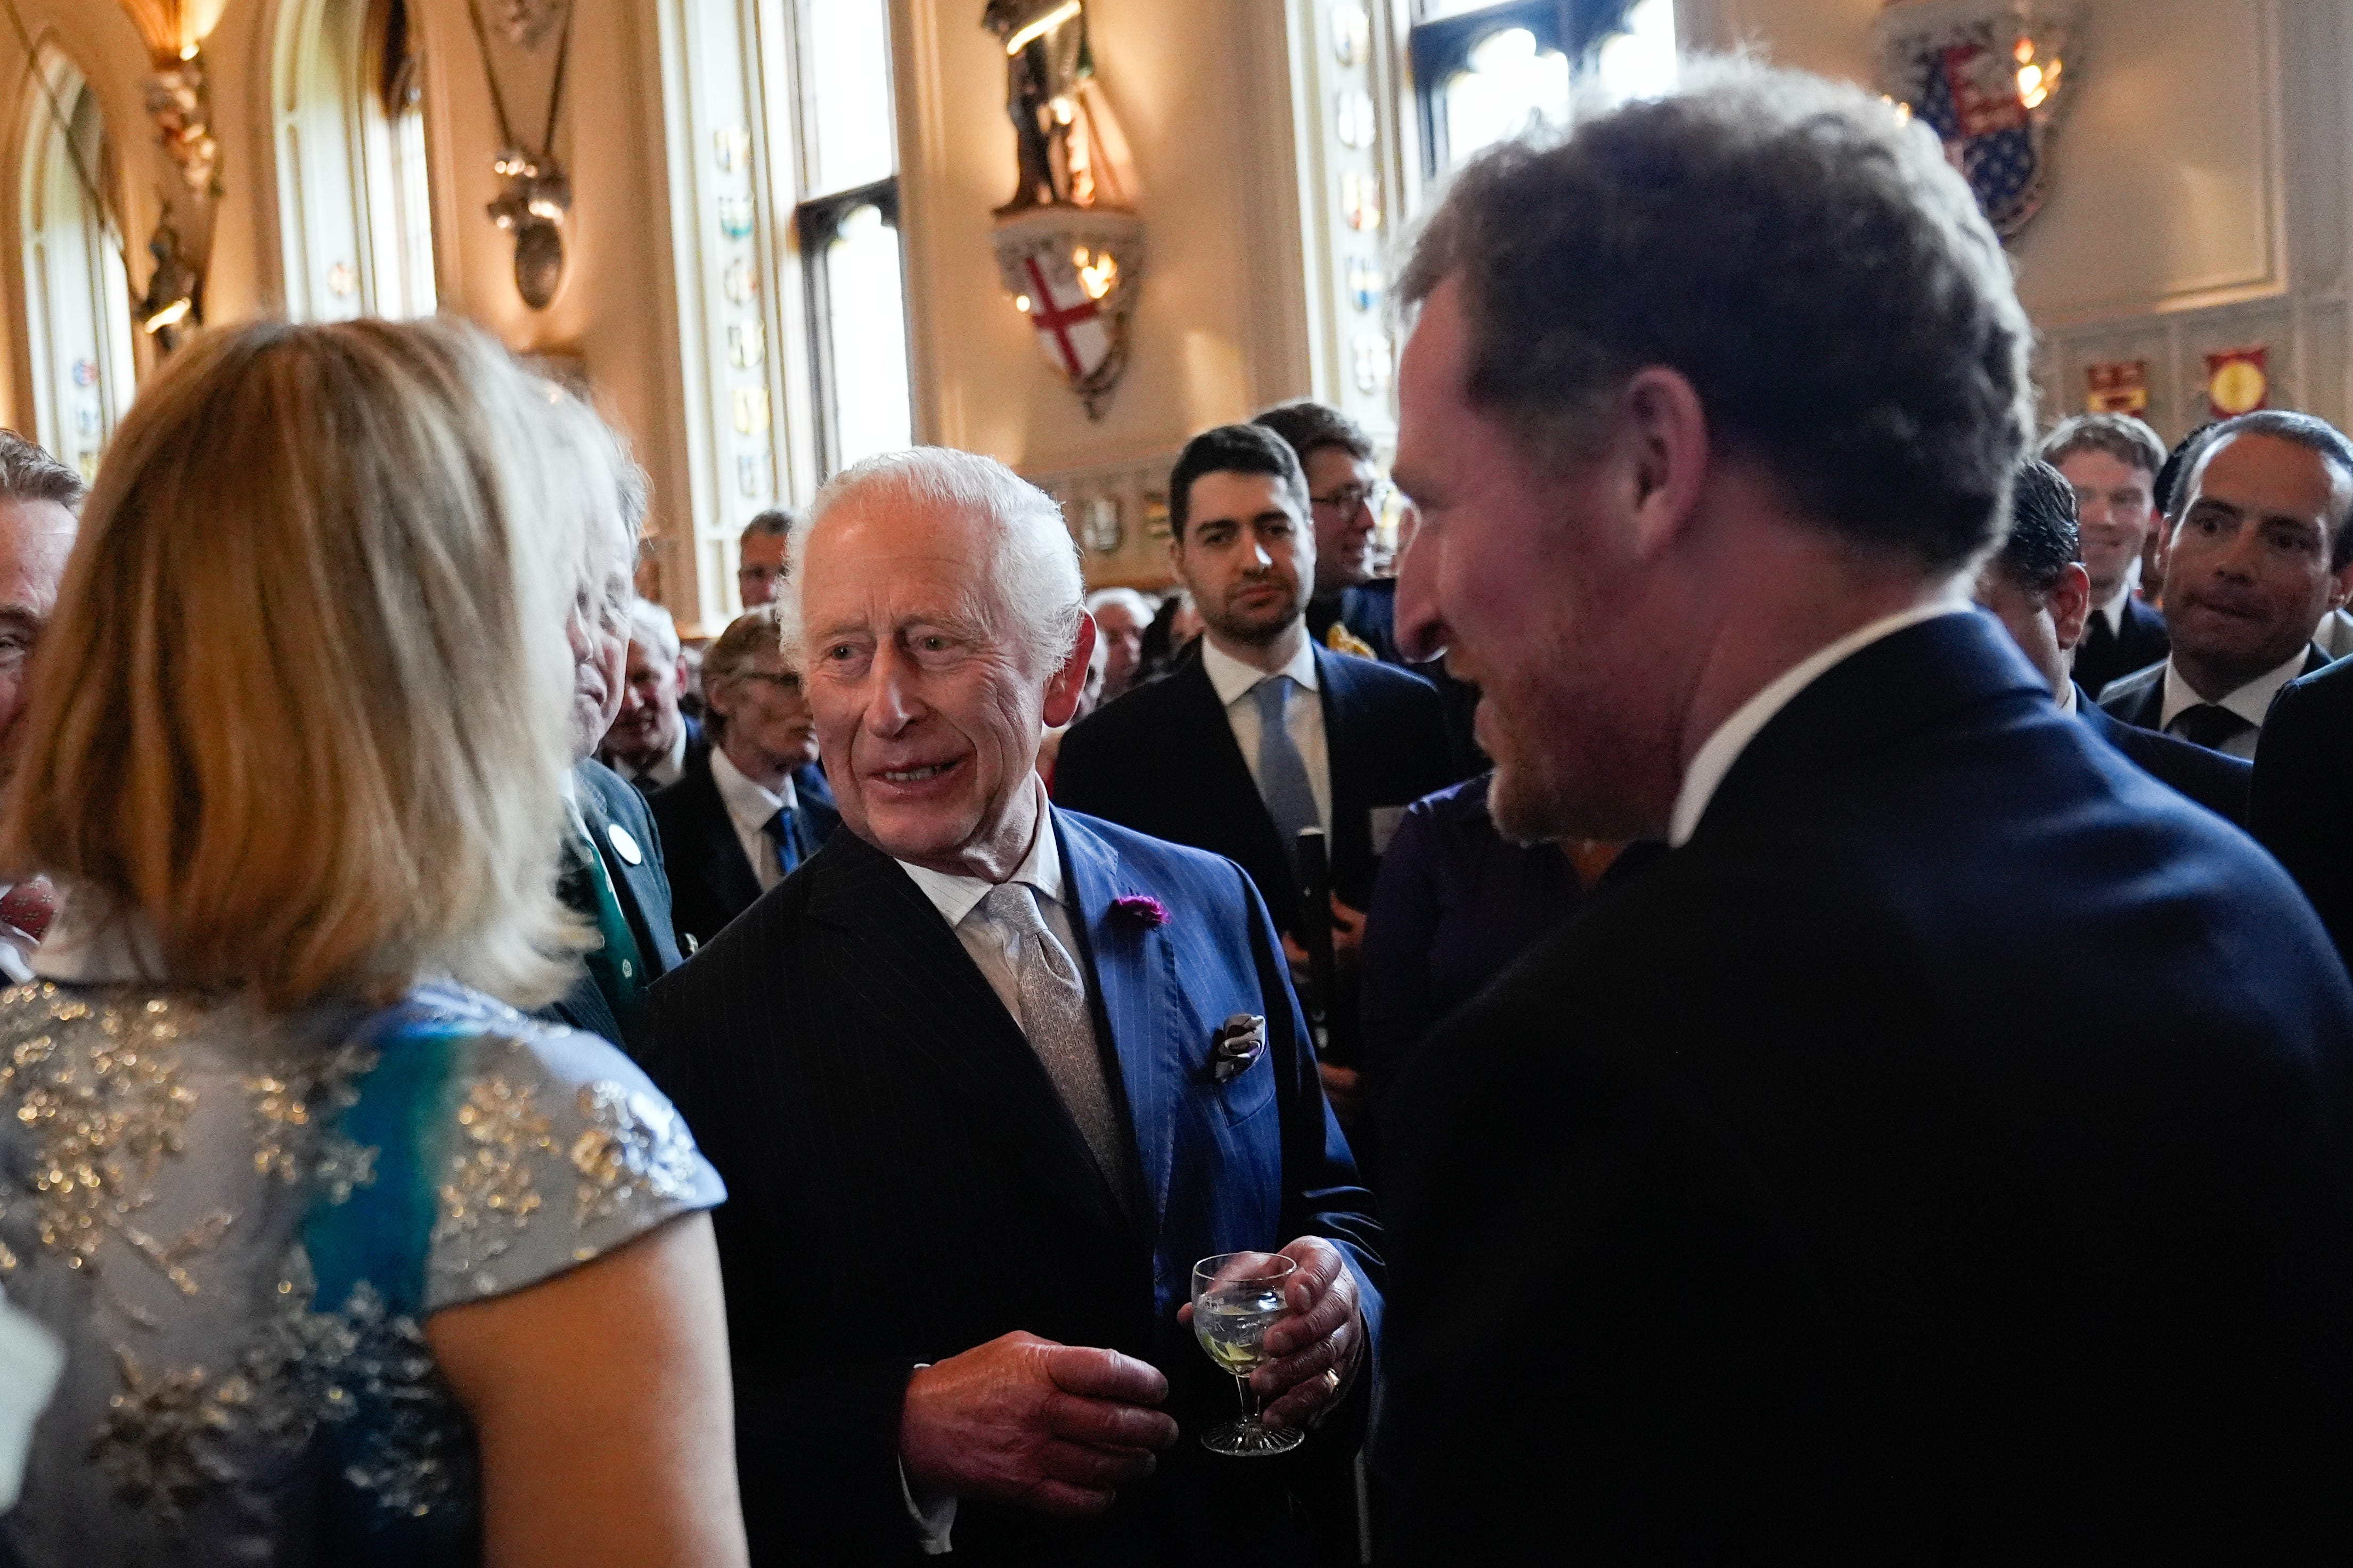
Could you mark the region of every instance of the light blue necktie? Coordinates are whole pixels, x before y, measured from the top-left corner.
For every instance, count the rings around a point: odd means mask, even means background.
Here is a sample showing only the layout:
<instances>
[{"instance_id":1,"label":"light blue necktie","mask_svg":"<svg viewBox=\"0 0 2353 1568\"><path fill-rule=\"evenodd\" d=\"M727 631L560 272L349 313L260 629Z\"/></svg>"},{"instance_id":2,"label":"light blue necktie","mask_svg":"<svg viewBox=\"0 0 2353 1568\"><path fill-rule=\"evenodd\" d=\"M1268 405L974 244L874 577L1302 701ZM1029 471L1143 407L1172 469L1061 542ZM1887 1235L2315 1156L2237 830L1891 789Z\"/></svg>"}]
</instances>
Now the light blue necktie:
<instances>
[{"instance_id":1,"label":"light blue necktie","mask_svg":"<svg viewBox=\"0 0 2353 1568\"><path fill-rule=\"evenodd\" d=\"M1266 678L1251 691L1260 717L1258 784L1288 858L1296 859L1299 832L1323 826L1306 765L1284 723L1285 702L1294 683L1289 676L1279 675Z\"/></svg>"}]
</instances>

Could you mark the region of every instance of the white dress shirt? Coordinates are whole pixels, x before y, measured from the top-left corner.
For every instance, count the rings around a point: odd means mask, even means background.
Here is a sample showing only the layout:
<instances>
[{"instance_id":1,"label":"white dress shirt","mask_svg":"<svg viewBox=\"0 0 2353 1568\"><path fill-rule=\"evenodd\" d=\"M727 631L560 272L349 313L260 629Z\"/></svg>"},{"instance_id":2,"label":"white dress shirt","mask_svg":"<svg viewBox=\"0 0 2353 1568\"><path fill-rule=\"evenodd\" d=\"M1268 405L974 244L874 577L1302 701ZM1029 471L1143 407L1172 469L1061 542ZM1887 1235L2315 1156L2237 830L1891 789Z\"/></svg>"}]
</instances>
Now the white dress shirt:
<instances>
[{"instance_id":1,"label":"white dress shirt","mask_svg":"<svg viewBox=\"0 0 2353 1568\"><path fill-rule=\"evenodd\" d=\"M938 910L1018 1026L1021 1017L1016 946L1018 937L987 920L980 906L995 885L980 879L936 871L902 860L896 862ZM1029 779L1038 815L1037 828L1028 854L1008 880L1031 889L1045 924L1070 954L1092 998L1092 977L1078 960L1081 950L1064 898L1065 879L1043 784L1032 773ZM925 1555L943 1555L952 1552L951 1534L958 1506L955 1497L915 1496L902 1468L902 1491Z\"/></svg>"},{"instance_id":2,"label":"white dress shirt","mask_svg":"<svg viewBox=\"0 0 2353 1568\"><path fill-rule=\"evenodd\" d=\"M1690 840L1718 787L1747 745L1784 707L1820 677L1857 652L1900 631L1946 615L1973 613L1970 604L1956 599L1944 599L1908 609L1862 626L1817 651L1764 687L1724 721L1694 754L1687 769L1671 816L1668 843L1677 847Z\"/></svg>"},{"instance_id":3,"label":"white dress shirt","mask_svg":"<svg viewBox=\"0 0 2353 1568\"><path fill-rule=\"evenodd\" d=\"M2074 682L2071 679L2066 681L2055 696L2057 706L2063 714L2073 717L2076 714L2078 707L2077 689Z\"/></svg>"},{"instance_id":4,"label":"white dress shirt","mask_svg":"<svg viewBox=\"0 0 2353 1568\"><path fill-rule=\"evenodd\" d=\"M2140 578L2140 562L2137 559L2129 563L2117 590L2109 600L2093 607L2092 615L2105 622L2111 637L2120 637L2125 627L2126 607L2137 588Z\"/></svg>"},{"instance_id":5,"label":"white dress shirt","mask_svg":"<svg viewBox=\"0 0 2353 1568\"><path fill-rule=\"evenodd\" d=\"M2252 760L2270 706L2280 689L2301 674L2310 650L2301 647L2290 659L2278 668L2226 695L2216 704L2248 722L2252 728L2231 739L2221 750L2226 754ZM2159 729L2166 729L2186 710L2207 702L2182 676L2169 657L2165 670Z\"/></svg>"},{"instance_id":6,"label":"white dress shirt","mask_svg":"<svg viewBox=\"0 0 2353 1568\"><path fill-rule=\"evenodd\" d=\"M1298 653L1277 675L1288 676L1302 689L1286 701L1283 723L1304 765L1321 824L1327 836L1331 833L1332 795L1328 750L1313 641L1303 637ZM1232 733L1254 781L1264 790L1259 776L1261 725L1253 692L1261 683L1274 677L1224 652L1206 635L1202 640L1202 666L1223 708Z\"/></svg>"},{"instance_id":7,"label":"white dress shirt","mask_svg":"<svg viewBox=\"0 0 2353 1568\"><path fill-rule=\"evenodd\" d=\"M745 775L719 745L713 745L709 753L713 780L737 838L764 893L783 879L775 841L765 833L766 825L779 810L797 811L797 790L788 773L783 781L781 793L774 792Z\"/></svg>"}]
</instances>

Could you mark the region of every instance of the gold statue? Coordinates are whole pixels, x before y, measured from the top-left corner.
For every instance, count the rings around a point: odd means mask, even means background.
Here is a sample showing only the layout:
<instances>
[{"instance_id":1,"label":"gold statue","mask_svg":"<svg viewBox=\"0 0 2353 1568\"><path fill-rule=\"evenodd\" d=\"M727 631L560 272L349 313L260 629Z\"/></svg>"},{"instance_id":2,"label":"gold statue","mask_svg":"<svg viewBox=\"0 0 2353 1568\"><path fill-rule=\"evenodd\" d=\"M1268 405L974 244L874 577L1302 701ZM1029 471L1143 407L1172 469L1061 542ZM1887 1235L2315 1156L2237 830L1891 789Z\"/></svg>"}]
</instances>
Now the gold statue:
<instances>
[{"instance_id":1,"label":"gold statue","mask_svg":"<svg viewBox=\"0 0 2353 1568\"><path fill-rule=\"evenodd\" d=\"M1126 207L1129 199L1125 145L1094 83L1083 0L989 0L982 25L1004 45L1008 58L1008 89L1007 110L1016 130L1019 181L1012 200L996 210L999 217L1050 205Z\"/></svg>"}]
</instances>

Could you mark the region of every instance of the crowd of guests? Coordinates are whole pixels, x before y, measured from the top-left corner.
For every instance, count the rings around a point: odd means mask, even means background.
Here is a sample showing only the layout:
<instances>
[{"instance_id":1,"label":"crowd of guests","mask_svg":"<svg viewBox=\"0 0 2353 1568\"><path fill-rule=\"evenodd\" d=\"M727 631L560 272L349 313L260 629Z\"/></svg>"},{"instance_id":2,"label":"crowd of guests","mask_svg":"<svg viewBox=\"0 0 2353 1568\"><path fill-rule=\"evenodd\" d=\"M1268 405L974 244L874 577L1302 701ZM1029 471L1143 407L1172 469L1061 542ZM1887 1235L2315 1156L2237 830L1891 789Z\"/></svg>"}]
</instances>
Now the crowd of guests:
<instances>
[{"instance_id":1,"label":"crowd of guests","mask_svg":"<svg viewBox=\"0 0 2353 1568\"><path fill-rule=\"evenodd\" d=\"M248 324L179 350L130 411L92 489L28 442L0 440L0 1471L23 1472L0 1563L533 1563L1392 1562L2337 1557L2353 1545L2353 846L2333 793L2353 754L2353 661L2333 662L2353 572L2353 442L2316 416L2263 411L2165 443L2129 416L2034 424L2028 328L2001 248L1929 135L1857 90L1744 64L1466 169L1404 266L1397 575L1377 545L1391 490L1363 430L1308 401L1195 436L1168 476L1174 592L1089 594L1056 503L991 459L923 447L864 461L740 540L742 616L699 650L632 588L646 481L595 411L458 323ZM1227 1459L1194 1440L1237 1396L1192 1337L1197 1260L1280 1254L1293 1270L1247 1397L1308 1441L1280 1458Z\"/></svg>"}]
</instances>

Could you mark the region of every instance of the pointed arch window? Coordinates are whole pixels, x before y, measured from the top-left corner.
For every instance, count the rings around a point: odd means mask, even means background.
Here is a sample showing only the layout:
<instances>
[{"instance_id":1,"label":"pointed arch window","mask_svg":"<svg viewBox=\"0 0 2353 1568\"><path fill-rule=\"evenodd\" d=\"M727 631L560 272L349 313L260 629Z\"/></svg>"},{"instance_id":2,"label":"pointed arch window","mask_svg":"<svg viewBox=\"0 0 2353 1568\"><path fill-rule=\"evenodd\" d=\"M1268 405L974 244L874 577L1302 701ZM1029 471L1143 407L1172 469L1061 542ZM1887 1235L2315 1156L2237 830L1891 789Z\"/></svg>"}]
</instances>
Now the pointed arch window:
<instances>
[{"instance_id":1,"label":"pointed arch window","mask_svg":"<svg viewBox=\"0 0 2353 1568\"><path fill-rule=\"evenodd\" d=\"M287 0L273 62L278 176L287 310L296 320L332 320L367 314L403 318L431 313L438 304L423 107L424 86L412 0Z\"/></svg>"},{"instance_id":2,"label":"pointed arch window","mask_svg":"<svg viewBox=\"0 0 2353 1568\"><path fill-rule=\"evenodd\" d=\"M56 50L43 50L26 107L22 145L26 148L20 195L29 350L34 374L35 428L41 444L90 478L136 386L130 297L119 230L112 220L113 157L97 96L79 69Z\"/></svg>"}]
</instances>

